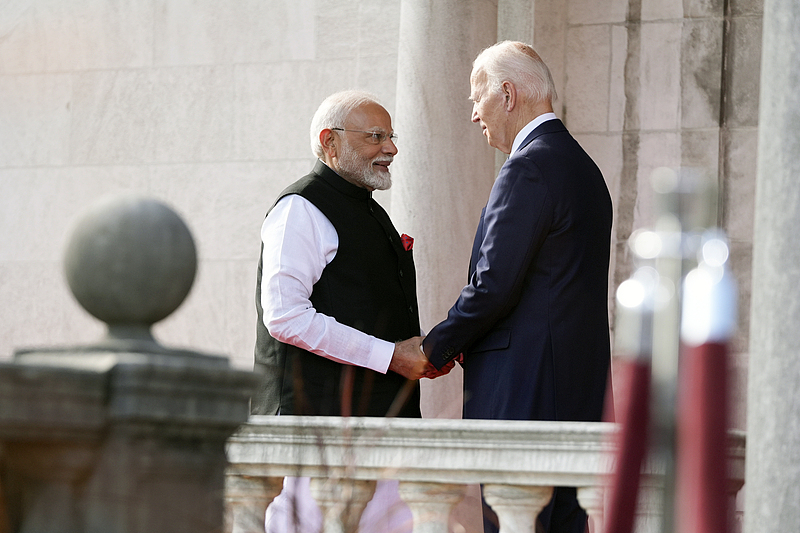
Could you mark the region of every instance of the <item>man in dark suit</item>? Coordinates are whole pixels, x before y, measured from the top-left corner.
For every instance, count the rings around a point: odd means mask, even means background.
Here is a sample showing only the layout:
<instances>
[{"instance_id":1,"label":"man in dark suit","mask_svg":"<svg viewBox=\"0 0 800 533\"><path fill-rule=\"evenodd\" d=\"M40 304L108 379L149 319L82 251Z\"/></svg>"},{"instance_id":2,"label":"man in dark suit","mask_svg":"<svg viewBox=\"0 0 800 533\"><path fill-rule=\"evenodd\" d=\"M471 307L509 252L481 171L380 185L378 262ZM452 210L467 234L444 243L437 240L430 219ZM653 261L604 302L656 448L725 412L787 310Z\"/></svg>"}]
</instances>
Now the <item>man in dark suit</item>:
<instances>
[{"instance_id":1,"label":"man in dark suit","mask_svg":"<svg viewBox=\"0 0 800 533\"><path fill-rule=\"evenodd\" d=\"M423 343L424 351L433 365L446 371L456 357L464 362L464 418L486 419L573 421L601 421L610 357L607 299L607 286L612 218L611 199L601 172L552 111L555 89L548 67L528 44L503 41L483 51L475 60L470 80L473 105L472 121L479 124L490 145L510 156L500 171L481 216L472 250L468 282L445 320L433 328ZM587 517L577 504L574 488L557 488L549 506L539 515L543 531L584 533Z\"/></svg>"}]
</instances>

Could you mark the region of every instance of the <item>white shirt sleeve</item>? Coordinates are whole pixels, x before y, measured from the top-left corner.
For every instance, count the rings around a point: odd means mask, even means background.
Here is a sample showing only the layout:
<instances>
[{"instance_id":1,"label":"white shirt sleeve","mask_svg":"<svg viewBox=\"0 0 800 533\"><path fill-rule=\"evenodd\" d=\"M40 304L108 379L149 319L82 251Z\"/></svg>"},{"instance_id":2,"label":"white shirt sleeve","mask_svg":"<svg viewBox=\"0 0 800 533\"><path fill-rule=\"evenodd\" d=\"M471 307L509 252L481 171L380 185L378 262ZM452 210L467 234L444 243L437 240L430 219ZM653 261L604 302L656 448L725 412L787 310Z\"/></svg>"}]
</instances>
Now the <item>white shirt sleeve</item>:
<instances>
[{"instance_id":1,"label":"white shirt sleeve","mask_svg":"<svg viewBox=\"0 0 800 533\"><path fill-rule=\"evenodd\" d=\"M365 367L383 373L387 372L394 348L394 343L382 340L340 323L333 318L316 311L310 300L314 284L319 280L325 267L335 257L338 247L338 234L331 223L315 205L299 195L289 195L280 200L265 219L261 229L263 247L261 293L264 323L271 336L280 341L341 363Z\"/></svg>"}]
</instances>

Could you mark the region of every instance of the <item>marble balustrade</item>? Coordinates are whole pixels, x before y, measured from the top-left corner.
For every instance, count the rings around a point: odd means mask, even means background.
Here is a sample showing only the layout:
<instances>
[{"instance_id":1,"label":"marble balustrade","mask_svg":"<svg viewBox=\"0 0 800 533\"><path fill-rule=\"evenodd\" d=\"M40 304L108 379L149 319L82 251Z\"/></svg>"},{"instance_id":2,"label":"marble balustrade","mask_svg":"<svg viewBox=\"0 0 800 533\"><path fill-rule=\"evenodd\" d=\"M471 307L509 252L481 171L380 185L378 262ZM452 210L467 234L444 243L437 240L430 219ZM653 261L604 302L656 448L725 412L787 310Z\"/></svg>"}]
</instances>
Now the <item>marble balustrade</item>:
<instances>
[{"instance_id":1,"label":"marble balustrade","mask_svg":"<svg viewBox=\"0 0 800 533\"><path fill-rule=\"evenodd\" d=\"M400 481L400 495L413 512L415 533L447 533L450 510L461 500L466 484L483 483L485 497L499 516L502 533L532 532L536 515L549 500L553 486L576 486L580 505L588 512L593 533L603 532L604 485L614 465L613 445L614 424L602 423L421 419L341 418L336 417L252 416L227 443L229 464L226 475L226 532L235 533L262 531L265 509L280 492L283 476L311 476L312 490L327 521L325 531L352 531L378 479L395 479ZM636 532L658 532L663 466L652 457L644 464ZM729 493L733 499L744 483L745 436L742 432L731 432ZM340 506L349 512L336 512ZM349 505L343 505L344 493Z\"/></svg>"}]
</instances>

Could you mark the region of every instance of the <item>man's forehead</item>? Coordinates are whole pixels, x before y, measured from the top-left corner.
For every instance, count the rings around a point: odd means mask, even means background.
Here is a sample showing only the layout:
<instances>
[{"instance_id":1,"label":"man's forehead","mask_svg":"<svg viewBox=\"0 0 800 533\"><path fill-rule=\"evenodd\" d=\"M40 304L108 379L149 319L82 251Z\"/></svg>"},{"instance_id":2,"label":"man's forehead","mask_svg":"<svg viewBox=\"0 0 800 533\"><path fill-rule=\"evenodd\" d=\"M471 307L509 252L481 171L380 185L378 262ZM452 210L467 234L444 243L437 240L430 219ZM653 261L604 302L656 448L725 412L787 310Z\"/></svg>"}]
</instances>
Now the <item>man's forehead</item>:
<instances>
[{"instance_id":1,"label":"man's forehead","mask_svg":"<svg viewBox=\"0 0 800 533\"><path fill-rule=\"evenodd\" d=\"M470 76L470 80L476 80L481 81L485 80L486 76L486 70L481 66L475 66L471 72Z\"/></svg>"},{"instance_id":2,"label":"man's forehead","mask_svg":"<svg viewBox=\"0 0 800 533\"><path fill-rule=\"evenodd\" d=\"M352 123L357 123L362 126L373 126L379 129L381 128L390 127L391 119L387 111L379 104L370 102L361 105L351 111L348 115L346 121Z\"/></svg>"},{"instance_id":3,"label":"man's forehead","mask_svg":"<svg viewBox=\"0 0 800 533\"><path fill-rule=\"evenodd\" d=\"M473 70L470 76L470 82L471 90L474 91L482 87L485 83L487 77L485 72L481 69Z\"/></svg>"}]
</instances>

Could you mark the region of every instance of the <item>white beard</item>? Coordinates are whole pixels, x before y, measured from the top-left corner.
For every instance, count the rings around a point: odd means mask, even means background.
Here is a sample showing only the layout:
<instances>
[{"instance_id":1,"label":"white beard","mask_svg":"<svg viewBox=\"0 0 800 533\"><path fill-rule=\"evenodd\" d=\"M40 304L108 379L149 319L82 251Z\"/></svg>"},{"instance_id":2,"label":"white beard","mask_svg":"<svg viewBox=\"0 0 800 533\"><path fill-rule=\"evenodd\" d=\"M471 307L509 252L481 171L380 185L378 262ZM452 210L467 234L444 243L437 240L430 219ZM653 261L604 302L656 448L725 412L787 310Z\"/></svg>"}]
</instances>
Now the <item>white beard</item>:
<instances>
[{"instance_id":1,"label":"white beard","mask_svg":"<svg viewBox=\"0 0 800 533\"><path fill-rule=\"evenodd\" d=\"M377 161L392 161L392 156L377 157L371 160L367 160L361 157L356 150L352 149L347 143L342 143L340 147L340 152L338 157L339 167L337 170L342 176L359 185L375 190L386 190L390 188L392 184L390 171L385 172L377 170L373 167L373 163Z\"/></svg>"}]
</instances>

